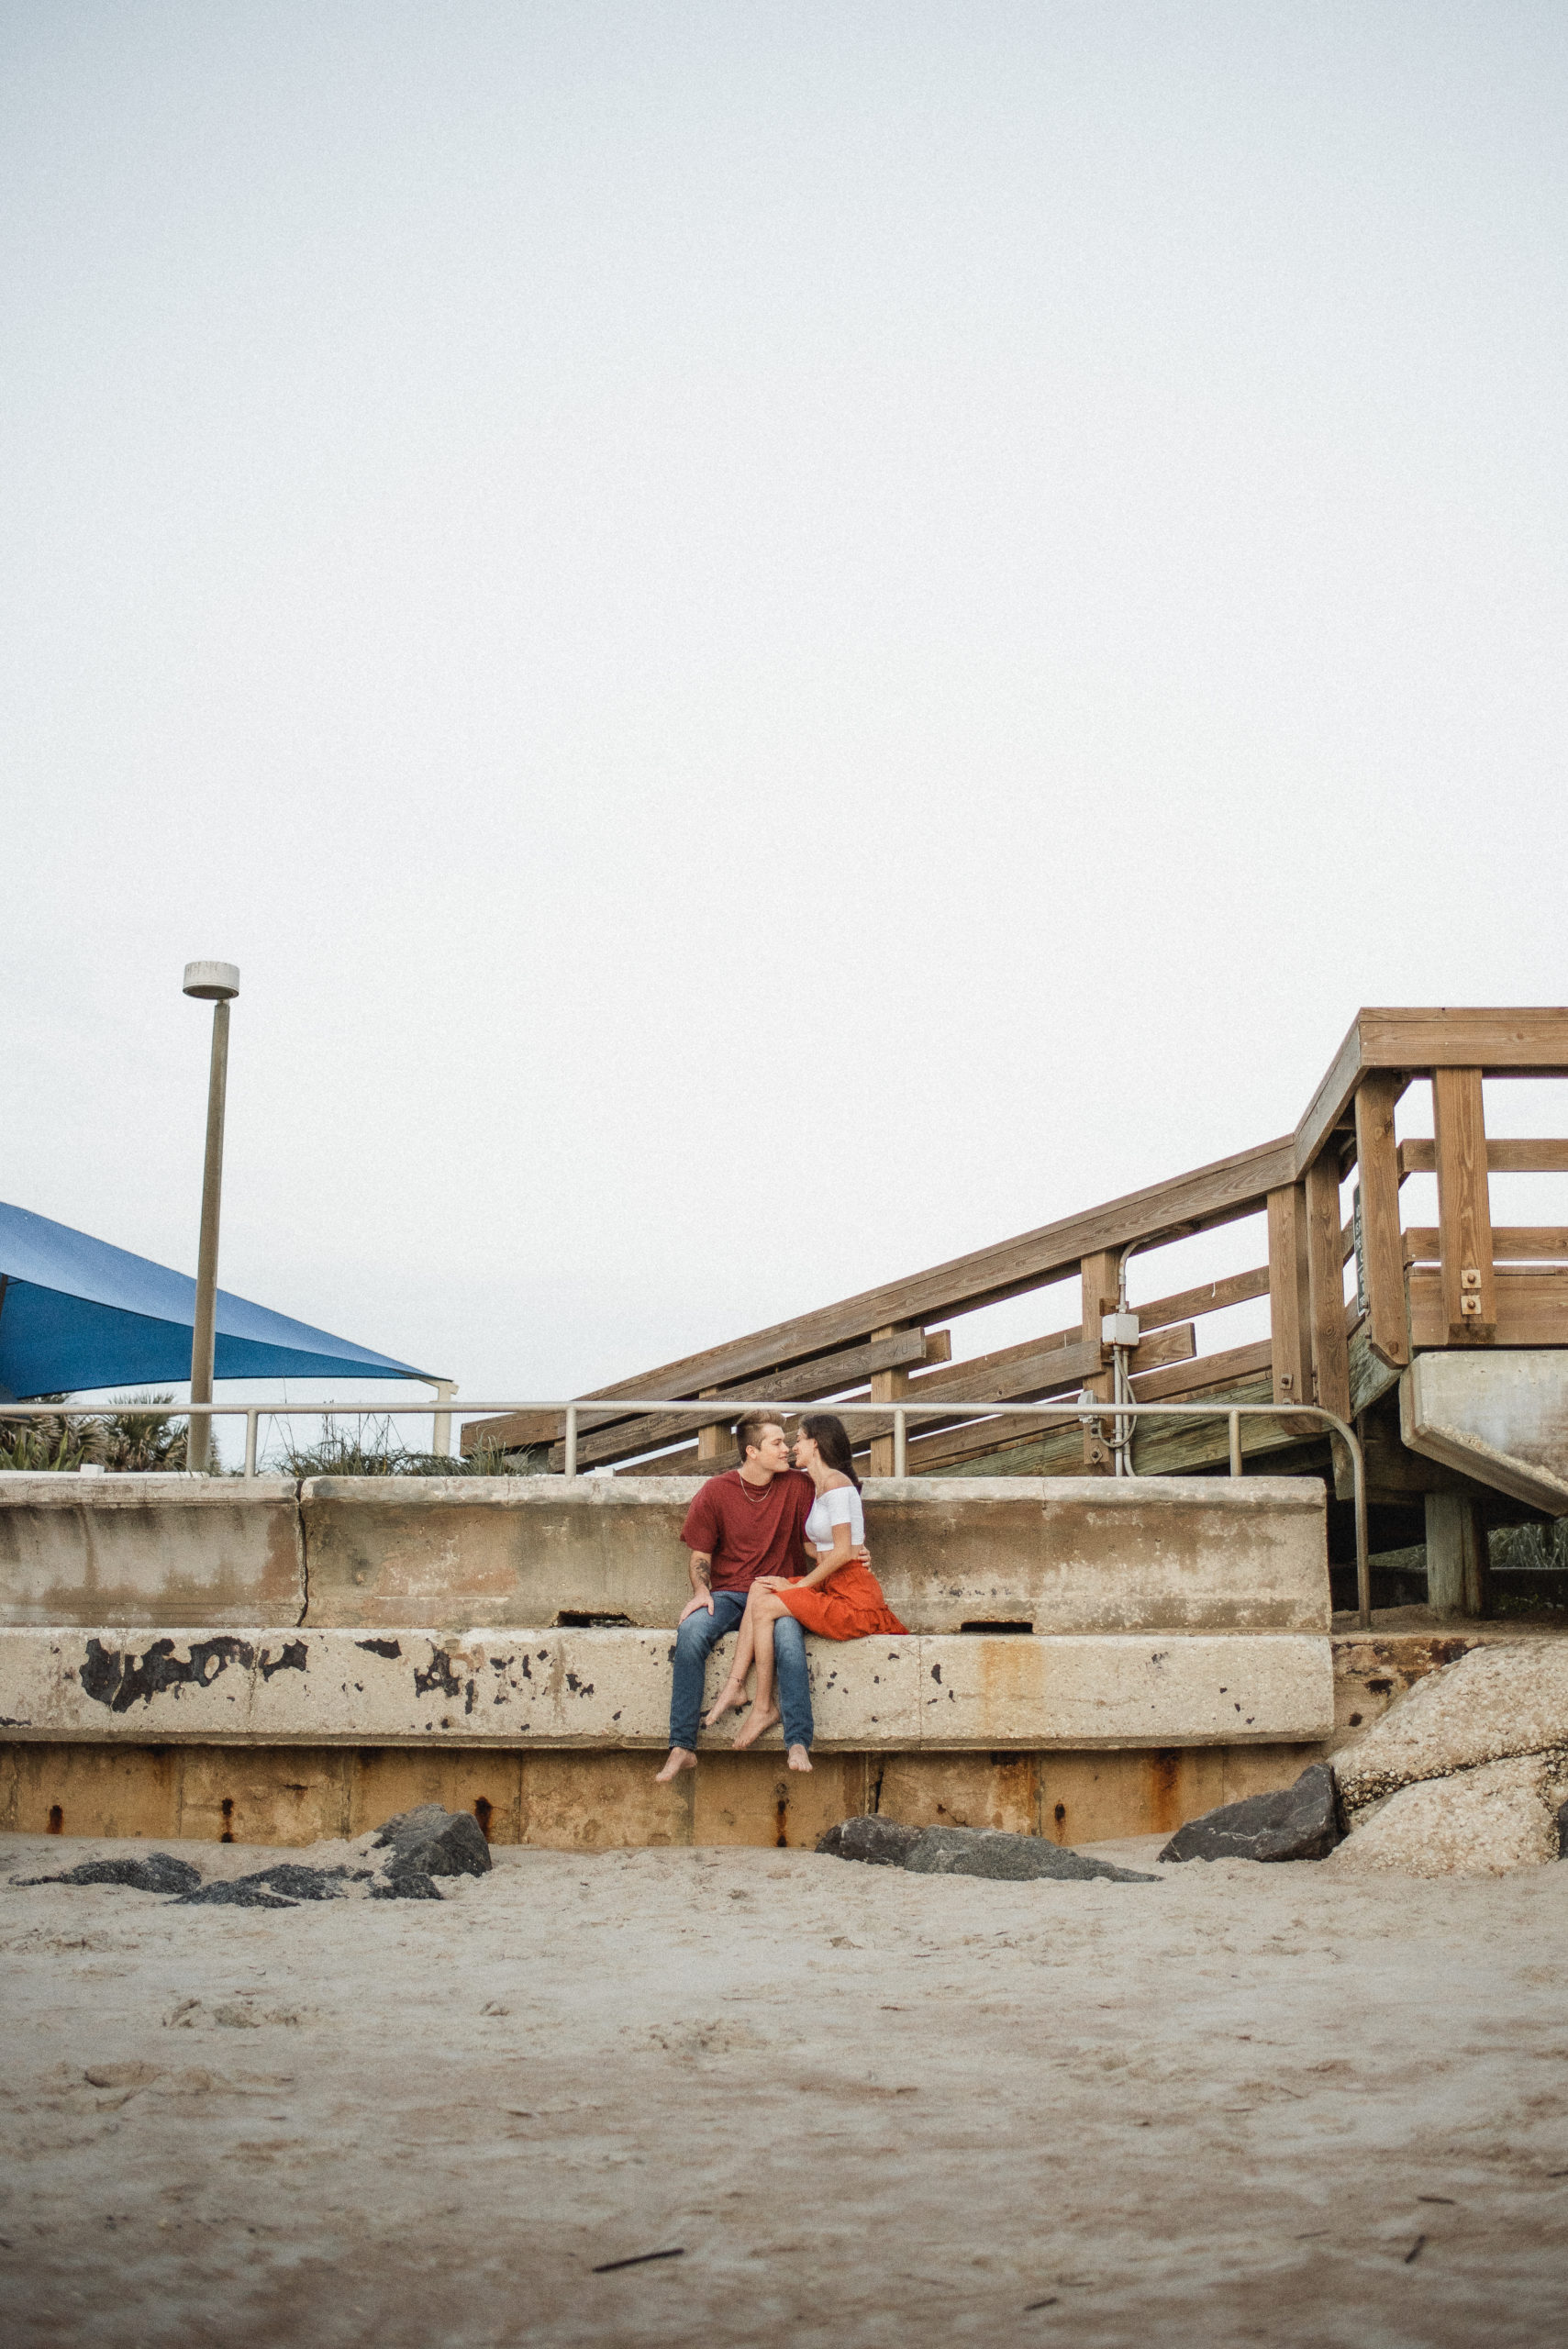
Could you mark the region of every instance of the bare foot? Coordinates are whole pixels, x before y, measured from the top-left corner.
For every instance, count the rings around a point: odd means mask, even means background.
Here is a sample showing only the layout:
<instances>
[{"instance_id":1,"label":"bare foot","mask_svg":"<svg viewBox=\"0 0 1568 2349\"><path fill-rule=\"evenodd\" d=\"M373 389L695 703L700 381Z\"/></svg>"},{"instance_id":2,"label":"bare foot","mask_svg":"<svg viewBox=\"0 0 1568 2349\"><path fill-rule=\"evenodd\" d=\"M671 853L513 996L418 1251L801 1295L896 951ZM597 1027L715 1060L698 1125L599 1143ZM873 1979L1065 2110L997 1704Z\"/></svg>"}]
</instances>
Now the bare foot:
<instances>
[{"instance_id":1,"label":"bare foot","mask_svg":"<svg viewBox=\"0 0 1568 2349\"><path fill-rule=\"evenodd\" d=\"M779 1721L780 1716L778 1709L771 1706L766 1712L760 1712L754 1703L750 1717L733 1741L733 1750L740 1750L750 1746L768 1729Z\"/></svg>"},{"instance_id":2,"label":"bare foot","mask_svg":"<svg viewBox=\"0 0 1568 2349\"><path fill-rule=\"evenodd\" d=\"M693 1752L676 1747L672 1749L664 1765L656 1775L655 1783L665 1784L673 1782L682 1771L696 1768L697 1757Z\"/></svg>"},{"instance_id":3,"label":"bare foot","mask_svg":"<svg viewBox=\"0 0 1568 2349\"><path fill-rule=\"evenodd\" d=\"M712 1729L728 1711L741 1708L747 1700L744 1684L727 1683L714 1705L704 1718L704 1726Z\"/></svg>"},{"instance_id":4,"label":"bare foot","mask_svg":"<svg viewBox=\"0 0 1568 2349\"><path fill-rule=\"evenodd\" d=\"M811 1773L812 1765L807 1750L803 1744L797 1743L790 1746L787 1755L787 1767L793 1771Z\"/></svg>"}]
</instances>

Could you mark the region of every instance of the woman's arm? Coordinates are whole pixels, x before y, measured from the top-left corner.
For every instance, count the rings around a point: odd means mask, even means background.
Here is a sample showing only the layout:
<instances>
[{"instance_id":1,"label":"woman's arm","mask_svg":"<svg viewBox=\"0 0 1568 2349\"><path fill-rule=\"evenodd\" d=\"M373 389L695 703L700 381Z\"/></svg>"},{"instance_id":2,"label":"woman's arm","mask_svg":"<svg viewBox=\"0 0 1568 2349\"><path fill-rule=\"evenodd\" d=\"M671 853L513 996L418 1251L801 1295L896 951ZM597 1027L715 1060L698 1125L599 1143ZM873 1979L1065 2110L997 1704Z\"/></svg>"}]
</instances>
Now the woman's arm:
<instances>
[{"instance_id":1,"label":"woman's arm","mask_svg":"<svg viewBox=\"0 0 1568 2349\"><path fill-rule=\"evenodd\" d=\"M787 1591L818 1587L841 1568L857 1558L870 1555L864 1550L856 1552L851 1543L850 1527L846 1522L834 1527L834 1548L820 1558L811 1571L801 1577L758 1576L751 1587L778 1591Z\"/></svg>"},{"instance_id":2,"label":"woman's arm","mask_svg":"<svg viewBox=\"0 0 1568 2349\"><path fill-rule=\"evenodd\" d=\"M818 1587L851 1561L855 1555L850 1525L845 1521L834 1525L834 1542L832 1550L824 1556L819 1556L817 1565L796 1587Z\"/></svg>"}]
</instances>

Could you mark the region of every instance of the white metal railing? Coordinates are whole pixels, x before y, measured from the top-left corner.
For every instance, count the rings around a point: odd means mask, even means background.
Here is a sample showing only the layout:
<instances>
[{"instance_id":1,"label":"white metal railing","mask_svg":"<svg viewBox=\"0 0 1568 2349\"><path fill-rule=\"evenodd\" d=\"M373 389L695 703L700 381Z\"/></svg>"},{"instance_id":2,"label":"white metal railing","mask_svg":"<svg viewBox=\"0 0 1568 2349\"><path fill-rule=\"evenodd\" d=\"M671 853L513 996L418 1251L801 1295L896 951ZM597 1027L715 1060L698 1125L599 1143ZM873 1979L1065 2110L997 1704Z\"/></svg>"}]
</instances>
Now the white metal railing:
<instances>
[{"instance_id":1,"label":"white metal railing","mask_svg":"<svg viewBox=\"0 0 1568 2349\"><path fill-rule=\"evenodd\" d=\"M714 1425L758 1410L783 1419L799 1418L805 1410L893 1421L894 1475L907 1475L907 1430L910 1418L983 1419L998 1416L1077 1422L1089 1429L1112 1419L1130 1475L1132 1421L1150 1417L1227 1419L1230 1476L1242 1475L1241 1419L1262 1418L1320 1425L1345 1445L1352 1465L1359 1627L1371 1629L1371 1606L1364 1458L1361 1441L1347 1421L1320 1406L1305 1404L1158 1403L1118 1398L1113 1403L1078 1397L1032 1404L1007 1399L987 1402L833 1402L784 1408L776 1398L725 1396ZM684 1397L481 1402L465 1404L465 1414L497 1416L523 1413L560 1416L563 1422L565 1478L576 1478L580 1414L602 1420L675 1413L693 1419L696 1404L720 1399ZM259 1424L263 1418L375 1416L375 1407L360 1404L203 1403L201 1410L214 1417L243 1417L246 1423L244 1478L256 1478ZM0 1402L0 1418L91 1416L90 1407ZM385 1416L437 1418L451 1412L450 1397L429 1402L395 1402ZM183 1407L148 1407L164 1418L184 1417Z\"/></svg>"}]
</instances>

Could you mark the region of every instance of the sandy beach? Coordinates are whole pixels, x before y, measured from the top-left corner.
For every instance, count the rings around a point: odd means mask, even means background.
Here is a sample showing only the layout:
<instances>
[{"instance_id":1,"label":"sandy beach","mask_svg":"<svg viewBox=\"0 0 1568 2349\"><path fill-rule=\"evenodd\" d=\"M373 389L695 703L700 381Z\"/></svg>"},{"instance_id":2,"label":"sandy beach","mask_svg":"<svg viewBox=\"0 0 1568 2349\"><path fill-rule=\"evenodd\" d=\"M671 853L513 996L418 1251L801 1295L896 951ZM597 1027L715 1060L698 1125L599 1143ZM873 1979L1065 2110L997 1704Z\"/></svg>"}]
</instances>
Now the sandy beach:
<instances>
[{"instance_id":1,"label":"sandy beach","mask_svg":"<svg viewBox=\"0 0 1568 2349\"><path fill-rule=\"evenodd\" d=\"M758 2341L882 2349L952 2341L1091 2343L1541 2344L1568 2330L1568 1865L1490 1880L1340 1879L1312 1865L1188 1865L1153 1885L998 1883L922 1877L782 1850L624 1851L593 1858L510 1848L437 1904L340 1900L273 1912L178 1907L137 1891L12 1887L10 1878L128 1846L9 1837L0 1846L0 1937L6 1965L3 2300L16 2346L292 2343L306 2349ZM208 1875L263 1865L277 1853L183 1843ZM1152 1842L1096 1847L1129 1865L1152 1865ZM605 2262L683 2254L596 2275Z\"/></svg>"}]
</instances>

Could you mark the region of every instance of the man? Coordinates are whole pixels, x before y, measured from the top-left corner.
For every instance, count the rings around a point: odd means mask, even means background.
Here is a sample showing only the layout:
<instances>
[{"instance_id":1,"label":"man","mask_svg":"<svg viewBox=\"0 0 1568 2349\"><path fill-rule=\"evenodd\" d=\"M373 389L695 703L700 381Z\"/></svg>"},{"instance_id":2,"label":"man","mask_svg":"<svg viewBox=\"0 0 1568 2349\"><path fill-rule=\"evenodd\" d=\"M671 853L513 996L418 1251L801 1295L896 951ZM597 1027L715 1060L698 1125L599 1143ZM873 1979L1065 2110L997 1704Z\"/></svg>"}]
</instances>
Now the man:
<instances>
[{"instance_id":1,"label":"man","mask_svg":"<svg viewBox=\"0 0 1568 2349\"><path fill-rule=\"evenodd\" d=\"M799 1577L805 1569L804 1528L816 1495L811 1478L792 1468L783 1424L759 1412L740 1419L735 1430L740 1465L706 1482L693 1500L682 1531L694 1595L680 1617L675 1641L669 1756L655 1782L671 1784L683 1770L695 1768L707 1658L717 1641L739 1629L751 1586L760 1575ZM814 1731L803 1630L787 1615L773 1626L777 1689L790 1767L806 1768Z\"/></svg>"}]
</instances>

